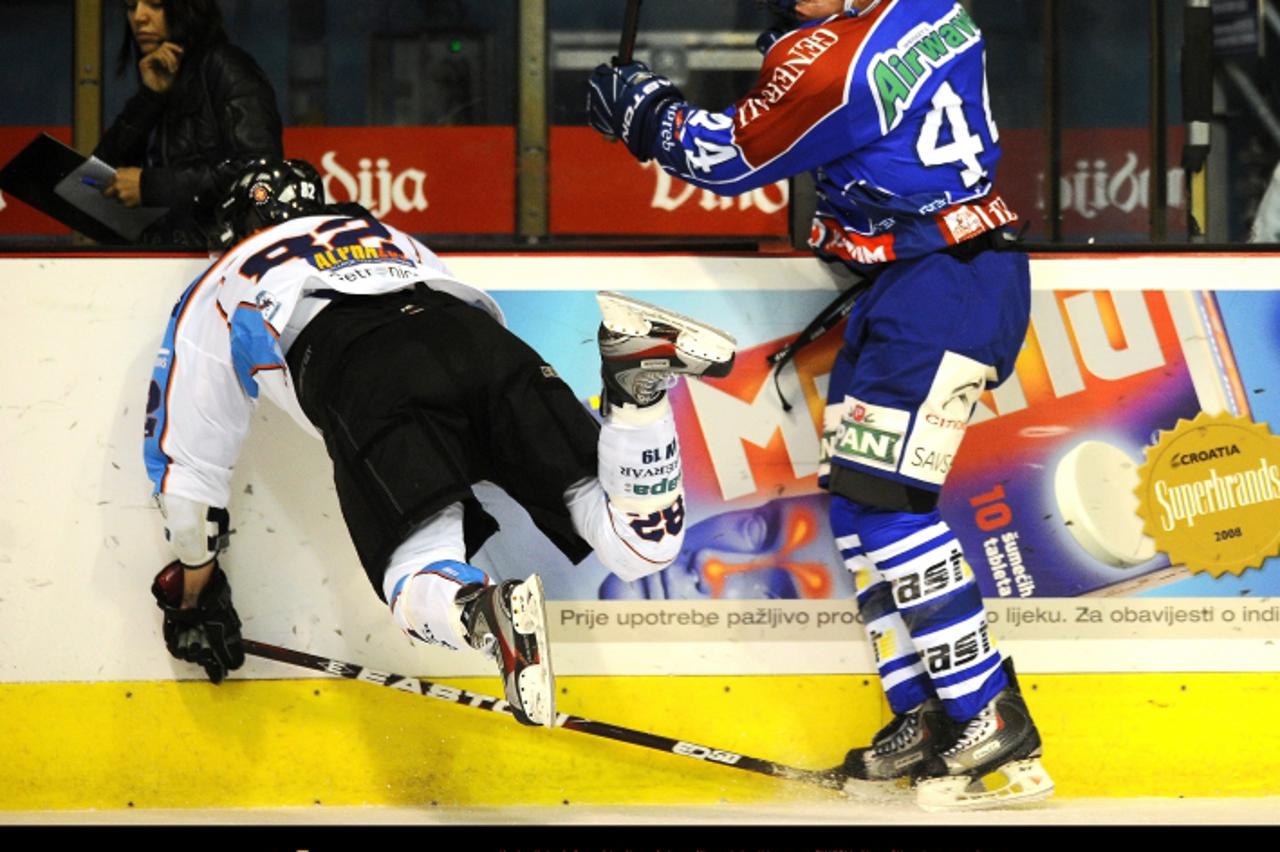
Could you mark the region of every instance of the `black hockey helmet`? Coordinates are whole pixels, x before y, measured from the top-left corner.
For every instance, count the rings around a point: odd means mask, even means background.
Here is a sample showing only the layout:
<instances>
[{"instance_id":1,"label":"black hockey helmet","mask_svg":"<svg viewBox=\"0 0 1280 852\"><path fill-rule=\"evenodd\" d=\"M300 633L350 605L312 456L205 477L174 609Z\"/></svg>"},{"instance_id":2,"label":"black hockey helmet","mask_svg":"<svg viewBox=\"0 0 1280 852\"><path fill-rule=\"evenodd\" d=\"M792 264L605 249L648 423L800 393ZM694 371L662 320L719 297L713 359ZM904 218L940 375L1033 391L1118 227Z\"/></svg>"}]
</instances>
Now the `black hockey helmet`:
<instances>
[{"instance_id":1,"label":"black hockey helmet","mask_svg":"<svg viewBox=\"0 0 1280 852\"><path fill-rule=\"evenodd\" d=\"M260 158L244 163L215 212L217 242L224 248L241 240L258 230L296 218L323 213L326 205L322 178L310 163L299 159L282 160Z\"/></svg>"}]
</instances>

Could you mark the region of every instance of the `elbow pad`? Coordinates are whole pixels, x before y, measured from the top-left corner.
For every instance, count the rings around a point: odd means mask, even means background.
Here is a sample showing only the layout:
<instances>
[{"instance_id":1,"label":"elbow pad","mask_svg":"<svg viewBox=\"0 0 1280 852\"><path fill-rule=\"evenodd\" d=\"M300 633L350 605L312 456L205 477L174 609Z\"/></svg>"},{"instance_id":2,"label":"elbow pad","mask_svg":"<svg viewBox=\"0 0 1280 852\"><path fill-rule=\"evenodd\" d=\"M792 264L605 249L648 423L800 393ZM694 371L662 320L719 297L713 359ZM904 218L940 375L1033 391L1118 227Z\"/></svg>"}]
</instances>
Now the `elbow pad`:
<instances>
[{"instance_id":1,"label":"elbow pad","mask_svg":"<svg viewBox=\"0 0 1280 852\"><path fill-rule=\"evenodd\" d=\"M186 566L202 566L227 549L230 535L228 511L224 508L212 507L172 494L159 494L157 499L165 524L165 536L178 560Z\"/></svg>"}]
</instances>

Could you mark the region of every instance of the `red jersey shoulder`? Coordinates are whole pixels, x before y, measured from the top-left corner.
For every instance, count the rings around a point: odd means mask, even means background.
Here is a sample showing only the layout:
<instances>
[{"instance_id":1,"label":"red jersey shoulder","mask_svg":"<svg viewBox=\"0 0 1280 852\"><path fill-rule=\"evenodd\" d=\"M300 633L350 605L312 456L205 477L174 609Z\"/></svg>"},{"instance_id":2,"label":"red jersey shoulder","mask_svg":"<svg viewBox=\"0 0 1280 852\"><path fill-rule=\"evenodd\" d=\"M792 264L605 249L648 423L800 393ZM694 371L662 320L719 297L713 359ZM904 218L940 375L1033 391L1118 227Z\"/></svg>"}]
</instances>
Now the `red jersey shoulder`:
<instances>
[{"instance_id":1,"label":"red jersey shoulder","mask_svg":"<svg viewBox=\"0 0 1280 852\"><path fill-rule=\"evenodd\" d=\"M781 39L769 50L756 85L735 106L735 139L749 164L757 169L787 150L795 140L828 115L843 106L848 100L848 75L878 16L874 14L860 17L836 17L813 26L794 31Z\"/></svg>"}]
</instances>

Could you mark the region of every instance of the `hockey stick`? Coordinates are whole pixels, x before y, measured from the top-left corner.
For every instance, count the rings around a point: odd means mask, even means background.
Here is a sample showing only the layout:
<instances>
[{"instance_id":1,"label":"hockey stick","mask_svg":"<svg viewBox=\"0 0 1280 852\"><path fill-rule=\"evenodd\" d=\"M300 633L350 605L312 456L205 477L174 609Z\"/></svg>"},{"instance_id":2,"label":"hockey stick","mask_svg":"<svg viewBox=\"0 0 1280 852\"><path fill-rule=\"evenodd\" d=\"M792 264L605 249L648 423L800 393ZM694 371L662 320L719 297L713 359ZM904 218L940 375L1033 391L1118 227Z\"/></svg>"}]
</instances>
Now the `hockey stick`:
<instances>
[{"instance_id":1,"label":"hockey stick","mask_svg":"<svg viewBox=\"0 0 1280 852\"><path fill-rule=\"evenodd\" d=\"M628 0L624 20L618 54L612 59L612 64L616 67L632 63L633 55L638 29L640 10L642 0Z\"/></svg>"},{"instance_id":2,"label":"hockey stick","mask_svg":"<svg viewBox=\"0 0 1280 852\"><path fill-rule=\"evenodd\" d=\"M628 0L624 16L624 22L617 54L611 58L611 66L618 67L631 63L633 59L634 48L638 30L641 0ZM605 135L605 140L611 143L617 141L617 137L613 135Z\"/></svg>"},{"instance_id":3,"label":"hockey stick","mask_svg":"<svg viewBox=\"0 0 1280 852\"><path fill-rule=\"evenodd\" d=\"M562 713L557 715L554 726L594 736L768 776L813 784L830 790L842 790L845 776L837 770L818 771L794 768L763 759ZM505 700L418 678L378 671L362 666L251 640L243 639L244 652L258 657L426 696L493 712L510 714Z\"/></svg>"},{"instance_id":4,"label":"hockey stick","mask_svg":"<svg viewBox=\"0 0 1280 852\"><path fill-rule=\"evenodd\" d=\"M857 296L869 288L875 278L875 274L867 274L849 288L843 291L816 316L809 323L791 342L766 356L766 361L771 365L776 391L784 411L791 412L792 406L783 395L779 382L781 370L796 354L799 350L819 339L832 329L851 312Z\"/></svg>"}]
</instances>

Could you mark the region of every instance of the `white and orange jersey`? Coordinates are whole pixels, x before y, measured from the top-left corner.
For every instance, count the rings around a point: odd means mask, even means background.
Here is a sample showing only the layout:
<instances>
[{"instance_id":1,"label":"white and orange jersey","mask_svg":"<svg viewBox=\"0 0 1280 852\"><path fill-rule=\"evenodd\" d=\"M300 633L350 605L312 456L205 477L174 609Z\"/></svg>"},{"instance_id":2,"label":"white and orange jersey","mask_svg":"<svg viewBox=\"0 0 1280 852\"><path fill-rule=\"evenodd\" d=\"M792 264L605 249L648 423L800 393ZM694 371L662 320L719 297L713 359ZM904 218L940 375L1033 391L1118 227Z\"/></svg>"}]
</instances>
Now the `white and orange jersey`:
<instances>
[{"instance_id":1,"label":"white and orange jersey","mask_svg":"<svg viewBox=\"0 0 1280 852\"><path fill-rule=\"evenodd\" d=\"M502 323L502 312L490 296L457 280L439 258L416 239L369 216L321 215L295 219L259 232L229 250L185 290L174 306L153 371L148 397L144 445L145 462L156 493L173 494L212 506L227 506L232 472L259 396L266 395L313 436L319 436L300 409L284 354L304 323L334 294L376 295L406 289L421 281L485 310Z\"/></svg>"}]
</instances>

